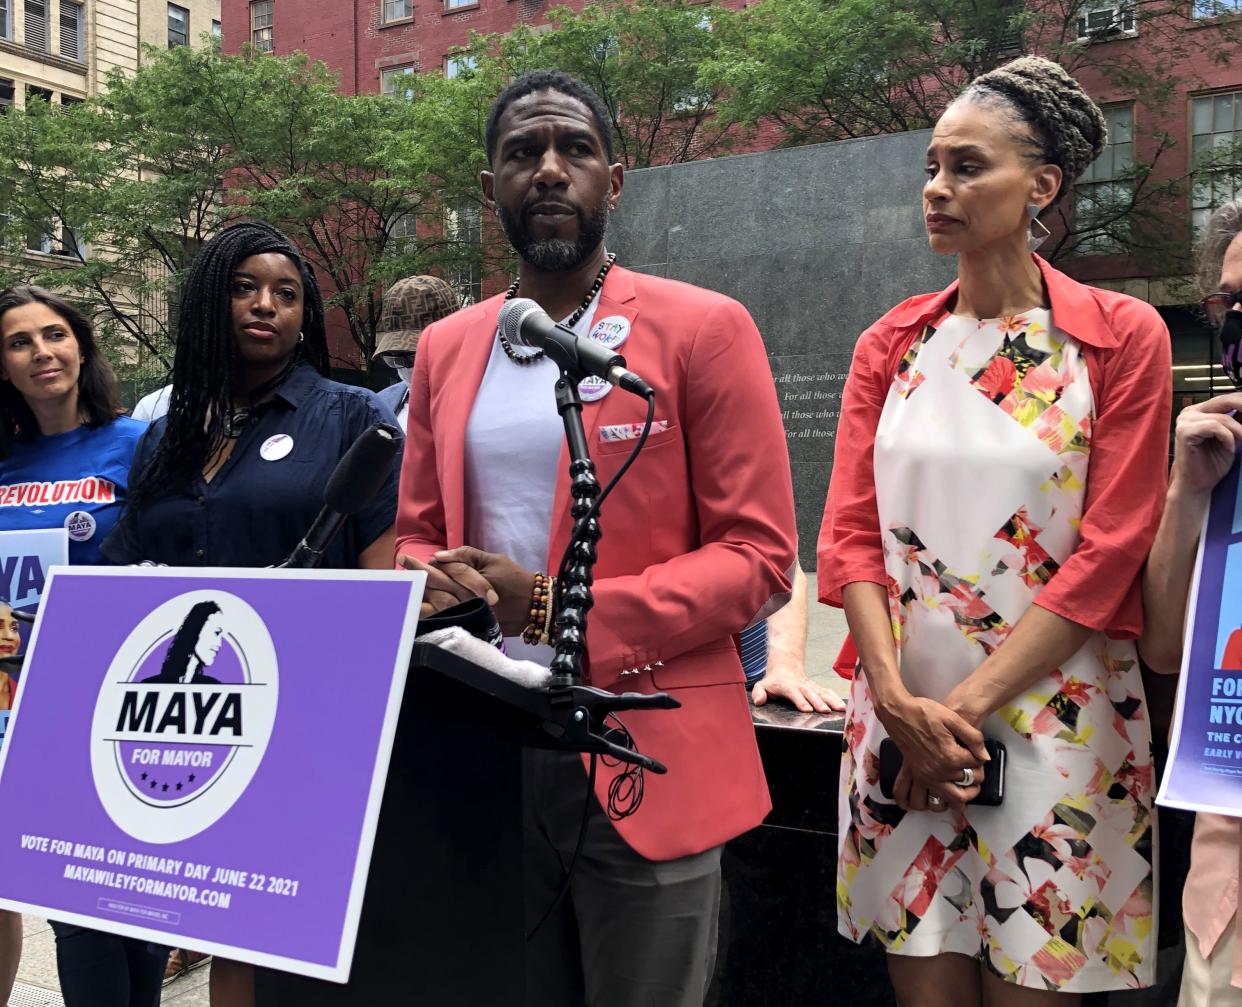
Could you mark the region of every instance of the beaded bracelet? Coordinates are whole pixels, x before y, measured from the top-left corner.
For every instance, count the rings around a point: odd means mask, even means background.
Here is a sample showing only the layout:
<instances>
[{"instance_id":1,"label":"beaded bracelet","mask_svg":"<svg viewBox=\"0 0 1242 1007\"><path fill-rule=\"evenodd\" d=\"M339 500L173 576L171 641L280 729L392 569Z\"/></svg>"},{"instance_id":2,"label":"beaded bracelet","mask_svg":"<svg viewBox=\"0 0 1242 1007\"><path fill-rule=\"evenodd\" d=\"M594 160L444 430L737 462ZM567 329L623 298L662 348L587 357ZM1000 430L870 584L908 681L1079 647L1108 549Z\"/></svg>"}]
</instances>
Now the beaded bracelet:
<instances>
[{"instance_id":1,"label":"beaded bracelet","mask_svg":"<svg viewBox=\"0 0 1242 1007\"><path fill-rule=\"evenodd\" d=\"M558 608L556 587L557 583L557 577L550 577L548 587L548 600L543 630L543 642L551 645L553 638L556 612Z\"/></svg>"},{"instance_id":2,"label":"beaded bracelet","mask_svg":"<svg viewBox=\"0 0 1242 1007\"><path fill-rule=\"evenodd\" d=\"M553 606L552 602L555 580L542 573L535 573L531 599L530 620L522 632L522 641L528 645L547 644L550 638L549 631Z\"/></svg>"}]
</instances>

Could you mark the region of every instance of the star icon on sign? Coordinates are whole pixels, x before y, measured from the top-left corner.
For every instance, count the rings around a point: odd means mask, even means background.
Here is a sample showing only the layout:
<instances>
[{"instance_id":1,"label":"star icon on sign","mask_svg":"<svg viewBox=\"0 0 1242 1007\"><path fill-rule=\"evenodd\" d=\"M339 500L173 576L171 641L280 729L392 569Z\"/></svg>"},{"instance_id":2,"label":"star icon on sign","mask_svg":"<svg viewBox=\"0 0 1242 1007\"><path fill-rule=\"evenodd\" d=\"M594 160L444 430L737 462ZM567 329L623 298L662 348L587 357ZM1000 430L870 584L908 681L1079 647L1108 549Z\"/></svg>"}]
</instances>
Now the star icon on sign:
<instances>
[{"instance_id":1,"label":"star icon on sign","mask_svg":"<svg viewBox=\"0 0 1242 1007\"><path fill-rule=\"evenodd\" d=\"M153 789L157 786L156 781L152 780L151 782L150 780L150 788Z\"/></svg>"},{"instance_id":2,"label":"star icon on sign","mask_svg":"<svg viewBox=\"0 0 1242 1007\"><path fill-rule=\"evenodd\" d=\"M166 783L162 785L162 791L167 792L170 786Z\"/></svg>"},{"instance_id":3,"label":"star icon on sign","mask_svg":"<svg viewBox=\"0 0 1242 1007\"><path fill-rule=\"evenodd\" d=\"M148 777L148 774L144 771L141 775L141 779L145 781Z\"/></svg>"},{"instance_id":4,"label":"star icon on sign","mask_svg":"<svg viewBox=\"0 0 1242 1007\"><path fill-rule=\"evenodd\" d=\"M179 782L176 785L175 789L178 791L182 790L183 784Z\"/></svg>"},{"instance_id":5,"label":"star icon on sign","mask_svg":"<svg viewBox=\"0 0 1242 1007\"><path fill-rule=\"evenodd\" d=\"M189 774L188 779L189 782L194 782L196 778L194 774Z\"/></svg>"}]
</instances>

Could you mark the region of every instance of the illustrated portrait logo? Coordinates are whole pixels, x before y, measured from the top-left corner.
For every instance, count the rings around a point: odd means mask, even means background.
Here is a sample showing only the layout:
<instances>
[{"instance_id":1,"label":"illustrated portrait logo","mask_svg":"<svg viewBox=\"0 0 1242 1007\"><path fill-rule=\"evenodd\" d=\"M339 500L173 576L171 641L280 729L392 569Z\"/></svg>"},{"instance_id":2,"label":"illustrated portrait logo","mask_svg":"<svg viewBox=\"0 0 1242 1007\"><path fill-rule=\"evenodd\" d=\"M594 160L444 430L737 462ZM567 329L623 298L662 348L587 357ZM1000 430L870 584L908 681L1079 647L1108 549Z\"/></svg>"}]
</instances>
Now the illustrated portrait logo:
<instances>
[{"instance_id":1,"label":"illustrated portrait logo","mask_svg":"<svg viewBox=\"0 0 1242 1007\"><path fill-rule=\"evenodd\" d=\"M245 792L264 756L274 723L278 696L278 669L274 643L260 616L246 601L225 591L205 590L186 593L161 604L134 628L113 658L97 698L91 732L91 758L95 789L108 815L119 828L136 839L156 843L176 842L194 836L218 821Z\"/></svg>"},{"instance_id":2,"label":"illustrated portrait logo","mask_svg":"<svg viewBox=\"0 0 1242 1007\"><path fill-rule=\"evenodd\" d=\"M86 511L77 510L70 513L66 518L64 524L69 536L73 541L80 542L88 541L96 535L97 523L93 515Z\"/></svg>"}]
</instances>

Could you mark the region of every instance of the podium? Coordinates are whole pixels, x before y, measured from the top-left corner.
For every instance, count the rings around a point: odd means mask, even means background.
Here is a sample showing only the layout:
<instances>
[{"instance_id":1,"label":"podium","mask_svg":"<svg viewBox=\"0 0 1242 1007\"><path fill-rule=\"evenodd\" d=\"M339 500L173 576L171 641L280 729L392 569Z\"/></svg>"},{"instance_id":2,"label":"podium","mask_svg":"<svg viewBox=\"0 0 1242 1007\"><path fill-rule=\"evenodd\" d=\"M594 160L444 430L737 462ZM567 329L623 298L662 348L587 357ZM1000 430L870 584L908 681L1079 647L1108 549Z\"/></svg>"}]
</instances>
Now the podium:
<instances>
[{"instance_id":1,"label":"podium","mask_svg":"<svg viewBox=\"0 0 1242 1007\"><path fill-rule=\"evenodd\" d=\"M523 1004L525 925L523 914L522 803L522 746L556 744L538 728L555 717L549 695L524 688L436 647L416 643L399 716L365 892L350 981L343 985L266 969L256 969L256 1007L353 1007L391 1003L411 1007L493 1007Z\"/></svg>"}]
</instances>

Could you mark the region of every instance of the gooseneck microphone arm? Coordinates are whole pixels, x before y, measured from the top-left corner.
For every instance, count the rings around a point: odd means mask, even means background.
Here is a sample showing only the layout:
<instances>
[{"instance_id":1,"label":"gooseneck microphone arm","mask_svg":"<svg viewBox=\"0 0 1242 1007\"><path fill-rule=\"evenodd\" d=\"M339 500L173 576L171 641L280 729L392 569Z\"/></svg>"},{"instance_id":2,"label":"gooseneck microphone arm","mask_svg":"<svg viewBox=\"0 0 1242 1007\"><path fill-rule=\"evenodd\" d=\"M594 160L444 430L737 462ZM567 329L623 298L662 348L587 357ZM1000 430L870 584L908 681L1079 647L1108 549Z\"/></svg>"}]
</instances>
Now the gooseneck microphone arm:
<instances>
[{"instance_id":1,"label":"gooseneck microphone arm","mask_svg":"<svg viewBox=\"0 0 1242 1007\"><path fill-rule=\"evenodd\" d=\"M317 568L322 562L326 551L348 517L361 511L371 502L388 477L394 457L400 449L402 438L401 432L391 425L381 423L372 426L363 432L340 459L329 478L324 491L324 505L305 535L279 568Z\"/></svg>"},{"instance_id":2,"label":"gooseneck microphone arm","mask_svg":"<svg viewBox=\"0 0 1242 1007\"><path fill-rule=\"evenodd\" d=\"M571 515L575 522L568 549L572 551L563 581L557 586L560 603L556 621L554 645L556 653L551 665L551 688L554 696L580 683L582 659L586 651L587 616L594 603L591 591L597 544L602 534L597 517L590 514L601 490L590 455L582 418L582 403L575 378L562 369L555 388L556 408L562 418L570 460Z\"/></svg>"}]
</instances>

